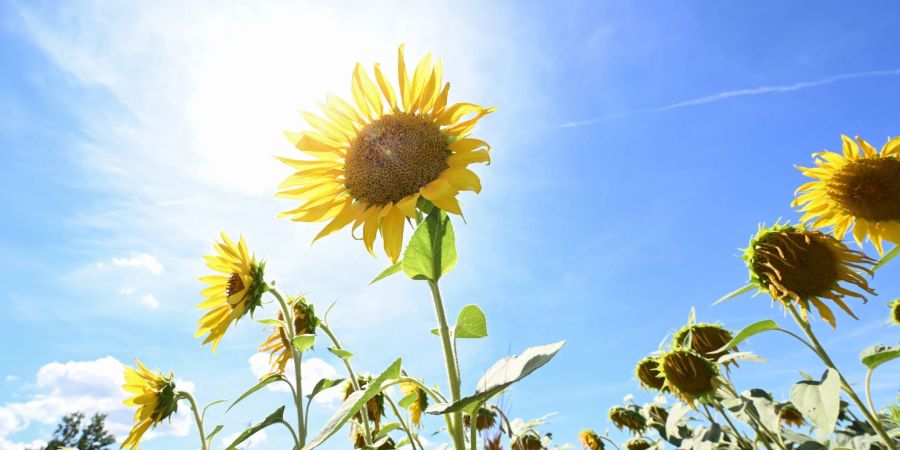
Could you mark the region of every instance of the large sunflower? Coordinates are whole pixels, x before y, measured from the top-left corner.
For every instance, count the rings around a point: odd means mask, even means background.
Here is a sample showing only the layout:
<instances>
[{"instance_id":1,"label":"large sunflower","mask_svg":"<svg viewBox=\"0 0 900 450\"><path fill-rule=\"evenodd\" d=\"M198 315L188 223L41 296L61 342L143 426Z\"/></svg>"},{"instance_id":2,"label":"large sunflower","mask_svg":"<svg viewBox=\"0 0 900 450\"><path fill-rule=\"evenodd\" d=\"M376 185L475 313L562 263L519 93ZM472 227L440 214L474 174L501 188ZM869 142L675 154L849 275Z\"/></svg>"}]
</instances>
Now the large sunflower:
<instances>
[{"instance_id":1,"label":"large sunflower","mask_svg":"<svg viewBox=\"0 0 900 450\"><path fill-rule=\"evenodd\" d=\"M236 244L223 231L221 235L222 241L215 244L216 255L204 257L209 268L222 274L201 277L200 281L212 285L201 292L206 299L197 306L202 309L211 309L198 322L199 327L195 337L208 333L202 345L213 342L213 352L229 326L241 318L248 312L252 313L261 303L261 297L266 288L263 278L264 264L250 255L242 235Z\"/></svg>"},{"instance_id":2,"label":"large sunflower","mask_svg":"<svg viewBox=\"0 0 900 450\"><path fill-rule=\"evenodd\" d=\"M449 83L443 84L441 61L433 62L429 54L419 62L410 79L406 69L402 44L398 51L398 97L377 63L374 68L375 82L371 80L361 65L356 64L351 83L354 105L334 96L328 96L325 106L320 104L324 117L304 112L303 116L313 130L300 133L286 133L295 147L314 158L301 160L278 158L297 171L280 184L279 197L302 201L301 206L280 215L295 221L309 222L330 221L314 239L320 238L352 224L352 231L362 226L362 241L372 254L376 235L381 232L385 253L395 262L401 254L405 218L416 218L417 210L426 200L445 211L462 215L457 195L462 190L480 192L480 179L467 166L473 163L488 163L490 147L486 142L468 137L479 119L495 110L470 103L448 104Z\"/></svg>"},{"instance_id":3,"label":"large sunflower","mask_svg":"<svg viewBox=\"0 0 900 450\"><path fill-rule=\"evenodd\" d=\"M799 187L792 206L801 206L800 210L805 213L800 221L809 222L816 227L832 227L835 237L842 239L851 228L855 241L861 246L864 238L868 237L881 255L883 251L883 240L900 244L900 137L889 140L879 152L866 141L856 136L858 143L842 134L843 154L827 151L814 154L816 166L811 168L801 167L802 174L815 179Z\"/></svg>"},{"instance_id":4,"label":"large sunflower","mask_svg":"<svg viewBox=\"0 0 900 450\"><path fill-rule=\"evenodd\" d=\"M122 387L133 396L124 401L125 405L137 408L134 419L135 424L122 444L121 448L129 447L133 450L137 448L140 443L142 437L147 430L157 425L172 415L177 409L177 398L173 374L166 376L159 372L152 372L136 359L137 369L125 366L125 377L126 383Z\"/></svg>"}]
</instances>

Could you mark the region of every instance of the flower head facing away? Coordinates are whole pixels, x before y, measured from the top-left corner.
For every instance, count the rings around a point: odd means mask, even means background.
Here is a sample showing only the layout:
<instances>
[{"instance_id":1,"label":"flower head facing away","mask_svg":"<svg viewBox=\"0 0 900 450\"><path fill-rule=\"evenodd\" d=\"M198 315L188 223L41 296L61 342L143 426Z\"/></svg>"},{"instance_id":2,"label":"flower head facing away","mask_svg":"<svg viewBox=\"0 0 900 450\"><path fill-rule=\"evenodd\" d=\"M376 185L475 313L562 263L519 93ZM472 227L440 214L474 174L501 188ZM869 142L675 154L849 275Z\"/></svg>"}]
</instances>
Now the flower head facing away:
<instances>
[{"instance_id":1,"label":"flower head facing away","mask_svg":"<svg viewBox=\"0 0 900 450\"><path fill-rule=\"evenodd\" d=\"M857 317L842 299L847 296L856 297L866 301L864 293L875 294L862 274L872 274L873 260L860 252L849 249L845 244L831 236L799 226L776 224L770 228L761 227L744 252L744 260L750 272L751 283L785 305L798 305L805 319L811 304L817 309L821 317L835 328L836 322L833 313L823 300L831 300L852 317ZM856 290L845 288L842 283L852 285Z\"/></svg>"},{"instance_id":2,"label":"flower head facing away","mask_svg":"<svg viewBox=\"0 0 900 450\"><path fill-rule=\"evenodd\" d=\"M417 428L421 426L421 418L423 413L427 408L429 403L428 402L427 393L416 384L411 382L404 382L400 383L400 391L406 395L416 395L408 408L413 425Z\"/></svg>"},{"instance_id":3,"label":"flower head facing away","mask_svg":"<svg viewBox=\"0 0 900 450\"><path fill-rule=\"evenodd\" d=\"M619 429L627 429L636 434L642 433L646 428L646 419L637 411L631 408L615 406L608 411L608 417L613 424Z\"/></svg>"},{"instance_id":4,"label":"flower head facing away","mask_svg":"<svg viewBox=\"0 0 900 450\"><path fill-rule=\"evenodd\" d=\"M677 396L687 403L693 406L695 399L704 400L713 396L716 390L721 384L720 375L717 365L694 350L682 348L675 348L660 356L659 362L661 372L666 380L666 386Z\"/></svg>"},{"instance_id":5,"label":"flower head facing away","mask_svg":"<svg viewBox=\"0 0 900 450\"><path fill-rule=\"evenodd\" d=\"M201 277L200 281L211 285L201 292L206 299L197 308L210 310L198 322L199 327L195 337L208 334L202 344L211 343L214 351L230 325L237 321L249 312L251 315L256 308L261 305L261 297L267 288L263 280L264 268L265 264L256 260L249 252L242 236L236 244L224 232L220 234L223 241L215 243L216 254L204 257L209 268L220 274Z\"/></svg>"},{"instance_id":6,"label":"flower head facing away","mask_svg":"<svg viewBox=\"0 0 900 450\"><path fill-rule=\"evenodd\" d=\"M874 244L879 254L883 253L883 240L900 244L900 139L896 138L888 141L879 152L868 142L858 137L854 141L844 134L842 153L826 151L814 154L816 166L811 168L801 167L802 174L816 180L800 186L797 190L797 196L792 205L799 206L803 214L801 221L810 223L816 228L831 227L836 238L840 240L852 229L853 236L859 246L866 237Z\"/></svg>"},{"instance_id":7,"label":"flower head facing away","mask_svg":"<svg viewBox=\"0 0 900 450\"><path fill-rule=\"evenodd\" d=\"M132 396L125 400L124 405L137 408L134 417L135 424L122 444L120 448L136 449L146 431L167 419L177 410L177 394L175 388L174 378L171 373L167 376L158 371L154 372L145 367L140 361L135 360L137 368L125 366L125 377L126 383L122 387Z\"/></svg>"},{"instance_id":8,"label":"flower head facing away","mask_svg":"<svg viewBox=\"0 0 900 450\"><path fill-rule=\"evenodd\" d=\"M677 347L681 347L693 349L704 357L712 361L716 361L725 354L737 351L737 347L723 351L718 351L723 347L730 342L734 336L730 331L717 324L701 323L687 325L676 332L673 339L673 344Z\"/></svg>"},{"instance_id":9,"label":"flower head facing away","mask_svg":"<svg viewBox=\"0 0 900 450\"><path fill-rule=\"evenodd\" d=\"M457 196L460 191L480 192L481 184L478 176L467 167L474 163L489 163L489 145L483 141L469 137L477 121L494 110L470 103L448 104L449 83L443 85L441 61L433 63L430 54L421 60L410 77L406 69L403 46L398 51L398 95L377 64L374 69L375 83L358 63L352 77L353 104L331 95L321 107L324 116L304 113L304 118L313 129L299 134L287 133L294 146L312 158L301 160L278 158L297 171L281 184L278 196L302 202L300 206L281 215L295 221L308 222L330 221L314 239L328 235L352 224L353 232L362 227L361 238L369 252L374 254L374 243L380 233L385 252L395 263L401 254L405 219L416 217L417 211L426 201L449 213L462 214Z\"/></svg>"},{"instance_id":10,"label":"flower head facing away","mask_svg":"<svg viewBox=\"0 0 900 450\"><path fill-rule=\"evenodd\" d=\"M646 389L661 390L664 388L665 380L659 373L658 363L658 359L652 356L648 356L638 362L635 368L635 375L642 387Z\"/></svg>"},{"instance_id":11,"label":"flower head facing away","mask_svg":"<svg viewBox=\"0 0 900 450\"><path fill-rule=\"evenodd\" d=\"M803 426L806 422L802 413L791 403L787 401L787 403L780 404L775 408L781 421L784 425L798 427Z\"/></svg>"},{"instance_id":12,"label":"flower head facing away","mask_svg":"<svg viewBox=\"0 0 900 450\"><path fill-rule=\"evenodd\" d=\"M628 450L646 450L650 448L652 444L646 439L642 437L635 437L630 439L624 443L624 448Z\"/></svg>"},{"instance_id":13,"label":"flower head facing away","mask_svg":"<svg viewBox=\"0 0 900 450\"><path fill-rule=\"evenodd\" d=\"M270 373L265 375L266 377L273 373L284 373L288 362L291 360L293 354L287 333L282 326L277 326L259 348L259 352L269 352ZM289 297L287 301L293 311L295 336L299 336L307 334L314 334L319 322L315 314L313 305L302 297ZM278 311L276 315L277 320L284 322L284 315L282 311Z\"/></svg>"},{"instance_id":14,"label":"flower head facing away","mask_svg":"<svg viewBox=\"0 0 900 450\"><path fill-rule=\"evenodd\" d=\"M581 431L578 436L581 443L583 449L594 450L604 450L604 445L599 435L591 429L586 429Z\"/></svg>"}]
</instances>

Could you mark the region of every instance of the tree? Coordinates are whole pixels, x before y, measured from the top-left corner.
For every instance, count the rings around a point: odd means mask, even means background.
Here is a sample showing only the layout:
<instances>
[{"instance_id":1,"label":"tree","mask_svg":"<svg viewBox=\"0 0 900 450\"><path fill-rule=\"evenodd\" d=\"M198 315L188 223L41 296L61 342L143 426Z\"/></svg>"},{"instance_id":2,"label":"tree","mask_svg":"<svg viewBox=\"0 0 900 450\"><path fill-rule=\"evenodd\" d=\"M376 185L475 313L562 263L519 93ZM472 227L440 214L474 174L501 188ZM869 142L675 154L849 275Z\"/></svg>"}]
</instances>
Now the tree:
<instances>
[{"instance_id":1,"label":"tree","mask_svg":"<svg viewBox=\"0 0 900 450\"><path fill-rule=\"evenodd\" d=\"M91 417L90 422L85 424L85 414L81 412L76 412L63 417L54 434L53 438L43 450L58 450L64 448L72 448L80 450L108 450L111 445L115 443L115 437L105 429L106 414L95 414Z\"/></svg>"}]
</instances>

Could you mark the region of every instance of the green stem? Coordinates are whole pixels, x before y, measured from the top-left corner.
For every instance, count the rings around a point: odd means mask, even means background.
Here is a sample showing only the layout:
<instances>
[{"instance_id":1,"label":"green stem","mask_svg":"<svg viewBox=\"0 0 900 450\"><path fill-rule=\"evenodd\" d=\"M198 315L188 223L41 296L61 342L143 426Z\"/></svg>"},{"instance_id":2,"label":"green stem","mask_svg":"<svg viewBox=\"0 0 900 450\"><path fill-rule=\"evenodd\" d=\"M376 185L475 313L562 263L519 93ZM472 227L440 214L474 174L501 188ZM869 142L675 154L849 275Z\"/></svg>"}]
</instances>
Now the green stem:
<instances>
[{"instance_id":1,"label":"green stem","mask_svg":"<svg viewBox=\"0 0 900 450\"><path fill-rule=\"evenodd\" d=\"M363 407L360 411L362 419L364 431L364 437L366 445L371 445L373 441L368 419L368 412L366 407ZM358 379L348 358L341 358L348 373L349 378L355 392L360 390ZM336 350L341 350L342 348L341 344L326 322L322 321L319 325L319 328L330 338Z\"/></svg>"},{"instance_id":2,"label":"green stem","mask_svg":"<svg viewBox=\"0 0 900 450\"><path fill-rule=\"evenodd\" d=\"M611 444L617 449L615 450L620 450L620 447L614 441L607 437L602 435L598 435L601 439L605 440Z\"/></svg>"},{"instance_id":3,"label":"green stem","mask_svg":"<svg viewBox=\"0 0 900 450\"><path fill-rule=\"evenodd\" d=\"M292 353L292 359L295 372L295 380L294 401L297 411L297 415L299 442L301 448L306 445L306 427L303 403L302 374L301 366L302 364L302 353L296 350L292 342L296 336L294 325L294 320L293 311L288 303L276 289L270 287L269 291L278 301L282 309L286 326L288 339L288 344Z\"/></svg>"},{"instance_id":4,"label":"green stem","mask_svg":"<svg viewBox=\"0 0 900 450\"><path fill-rule=\"evenodd\" d=\"M865 392L867 404L871 412L877 416L877 411L872 400L871 391L871 378L874 371L872 368L868 368L865 380Z\"/></svg>"},{"instance_id":5,"label":"green stem","mask_svg":"<svg viewBox=\"0 0 900 450\"><path fill-rule=\"evenodd\" d=\"M428 280L432 295L444 354L447 373L451 396L451 402L456 403L461 399L459 370L457 365L450 334L449 326L447 321L442 298L437 281ZM465 450L465 445L462 427L462 412L453 412L452 417L448 414L448 428L454 443L454 447L458 450Z\"/></svg>"},{"instance_id":6,"label":"green stem","mask_svg":"<svg viewBox=\"0 0 900 450\"><path fill-rule=\"evenodd\" d=\"M477 421L480 414L481 404L478 404L474 409L474 413L470 415L470 422L469 426L470 430L470 450L476 450L477 432Z\"/></svg>"},{"instance_id":7,"label":"green stem","mask_svg":"<svg viewBox=\"0 0 900 450\"><path fill-rule=\"evenodd\" d=\"M880 422L866 406L855 392L839 370L818 340L813 332L811 327L808 322L803 319L792 304L786 304L786 309L790 312L794 319L810 340L816 351L815 352L824 363L828 367L834 370L838 373L842 387L845 392L862 412L870 424L885 443L889 450L897 450L897 446L886 432Z\"/></svg>"},{"instance_id":8,"label":"green stem","mask_svg":"<svg viewBox=\"0 0 900 450\"><path fill-rule=\"evenodd\" d=\"M280 423L284 425L289 431L293 440L295 443L295 450L300 450L302 447L295 432L288 422L284 421L285 420L281 420L276 423Z\"/></svg>"},{"instance_id":9,"label":"green stem","mask_svg":"<svg viewBox=\"0 0 900 450\"><path fill-rule=\"evenodd\" d=\"M420 449L424 449L423 445L418 441L418 437L413 434L400 412L395 403L389 396L385 395L385 398L389 404L398 420L401 427L406 433L411 446L413 450L416 450L416 443L418 443Z\"/></svg>"},{"instance_id":10,"label":"green stem","mask_svg":"<svg viewBox=\"0 0 900 450\"><path fill-rule=\"evenodd\" d=\"M191 409L194 415L195 420L198 430L201 442L201 450L208 450L208 445L204 429L203 422L201 417L195 400L191 394L184 391L180 391L177 396L188 400L191 406Z\"/></svg>"}]
</instances>

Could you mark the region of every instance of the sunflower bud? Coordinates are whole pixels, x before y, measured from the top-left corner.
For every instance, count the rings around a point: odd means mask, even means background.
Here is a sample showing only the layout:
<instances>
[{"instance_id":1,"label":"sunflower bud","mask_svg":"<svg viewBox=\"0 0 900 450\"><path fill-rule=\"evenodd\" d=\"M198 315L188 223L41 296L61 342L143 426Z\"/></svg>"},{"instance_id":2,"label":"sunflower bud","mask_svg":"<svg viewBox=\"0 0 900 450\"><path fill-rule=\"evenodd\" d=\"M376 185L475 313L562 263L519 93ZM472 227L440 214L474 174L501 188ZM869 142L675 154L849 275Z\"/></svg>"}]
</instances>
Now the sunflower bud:
<instances>
[{"instance_id":1,"label":"sunflower bud","mask_svg":"<svg viewBox=\"0 0 900 450\"><path fill-rule=\"evenodd\" d=\"M599 435L592 430L586 429L581 431L578 436L584 449L595 450L604 450L604 445Z\"/></svg>"},{"instance_id":2,"label":"sunflower bud","mask_svg":"<svg viewBox=\"0 0 900 450\"><path fill-rule=\"evenodd\" d=\"M719 325L706 323L695 324L687 325L674 334L673 342L676 347L692 349L704 357L712 361L716 361L726 354L738 350L735 348L723 351L718 351L733 339L733 334Z\"/></svg>"},{"instance_id":3,"label":"sunflower bud","mask_svg":"<svg viewBox=\"0 0 900 450\"><path fill-rule=\"evenodd\" d=\"M642 388L657 390L661 390L664 388L665 380L660 374L657 359L649 355L640 361L635 368L635 375L639 382Z\"/></svg>"},{"instance_id":4,"label":"sunflower bud","mask_svg":"<svg viewBox=\"0 0 900 450\"><path fill-rule=\"evenodd\" d=\"M620 430L626 428L635 434L641 434L646 428L646 419L637 411L632 408L628 408L619 406L613 406L608 412L608 416L611 422Z\"/></svg>"},{"instance_id":5,"label":"sunflower bud","mask_svg":"<svg viewBox=\"0 0 900 450\"><path fill-rule=\"evenodd\" d=\"M646 450L650 448L652 444L646 439L641 437L635 437L625 442L624 447L628 450Z\"/></svg>"},{"instance_id":6,"label":"sunflower bud","mask_svg":"<svg viewBox=\"0 0 900 450\"><path fill-rule=\"evenodd\" d=\"M692 406L696 399L705 399L713 395L721 382L717 365L705 358L697 352L690 349L676 348L664 354L660 357L661 370L666 380L666 386L677 396Z\"/></svg>"},{"instance_id":7,"label":"sunflower bud","mask_svg":"<svg viewBox=\"0 0 900 450\"><path fill-rule=\"evenodd\" d=\"M806 320L810 302L817 309L821 317L835 328L836 324L834 314L822 299L830 299L851 316L857 318L843 300L845 296L856 297L866 301L864 294L841 286L841 283L849 283L864 292L875 295L862 274L871 274L874 261L861 252L851 250L844 244L833 237L817 231L808 230L801 226L781 225L777 223L771 228L761 228L753 238L744 253L744 259L750 272L751 282L786 306L797 304Z\"/></svg>"}]
</instances>

